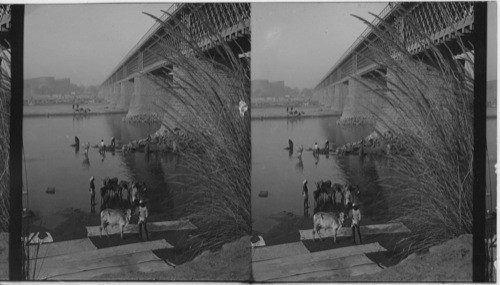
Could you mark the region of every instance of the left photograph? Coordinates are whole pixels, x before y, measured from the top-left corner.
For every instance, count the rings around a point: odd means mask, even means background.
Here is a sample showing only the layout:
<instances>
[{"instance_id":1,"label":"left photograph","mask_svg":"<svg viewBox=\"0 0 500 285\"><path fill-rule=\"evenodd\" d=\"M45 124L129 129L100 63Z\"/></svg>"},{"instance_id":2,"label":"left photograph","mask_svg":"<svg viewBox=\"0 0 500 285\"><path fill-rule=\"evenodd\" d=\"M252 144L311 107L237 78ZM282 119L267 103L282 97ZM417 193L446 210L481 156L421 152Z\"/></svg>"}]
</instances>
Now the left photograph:
<instances>
[{"instance_id":1,"label":"left photograph","mask_svg":"<svg viewBox=\"0 0 500 285\"><path fill-rule=\"evenodd\" d=\"M250 121L250 3L204 3L158 4L25 5L24 22L23 195L23 280L204 280L249 281L251 274ZM3 58L5 49L2 41L2 63L0 107L8 106L9 85L4 85L4 63L8 63L9 57ZM0 116L1 145L8 142L8 117ZM0 205L2 216L0 227L4 227L4 205ZM0 194L5 194L3 175Z\"/></svg>"},{"instance_id":2,"label":"left photograph","mask_svg":"<svg viewBox=\"0 0 500 285\"><path fill-rule=\"evenodd\" d=\"M11 44L10 40L11 28L11 10L9 5L0 5L0 280L5 280L9 278L9 229L10 207L10 178L9 163L10 157L9 153L10 145L10 116L11 94Z\"/></svg>"}]
</instances>

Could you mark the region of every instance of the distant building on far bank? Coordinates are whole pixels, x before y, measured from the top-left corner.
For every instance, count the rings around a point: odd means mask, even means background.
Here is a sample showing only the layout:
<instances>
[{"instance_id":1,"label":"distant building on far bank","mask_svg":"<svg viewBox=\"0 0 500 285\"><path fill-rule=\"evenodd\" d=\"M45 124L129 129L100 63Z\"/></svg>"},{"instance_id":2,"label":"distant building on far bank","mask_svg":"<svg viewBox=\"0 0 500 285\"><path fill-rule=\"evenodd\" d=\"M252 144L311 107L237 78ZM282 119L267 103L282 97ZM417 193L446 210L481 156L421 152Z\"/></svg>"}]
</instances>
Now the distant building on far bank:
<instances>
[{"instance_id":1,"label":"distant building on far bank","mask_svg":"<svg viewBox=\"0 0 500 285\"><path fill-rule=\"evenodd\" d=\"M280 81L270 82L267 80L252 80L251 82L252 94L252 98L259 97L283 97L285 94L285 86L284 81Z\"/></svg>"},{"instance_id":2,"label":"distant building on far bank","mask_svg":"<svg viewBox=\"0 0 500 285\"><path fill-rule=\"evenodd\" d=\"M26 105L53 104L75 104L87 102L97 96L97 88L94 86L84 87L71 83L70 78L57 79L50 76L40 77L24 80L23 88L24 94L24 100Z\"/></svg>"},{"instance_id":3,"label":"distant building on far bank","mask_svg":"<svg viewBox=\"0 0 500 285\"><path fill-rule=\"evenodd\" d=\"M295 106L307 106L316 104L312 101L311 103L312 93L311 89L306 88L301 90L297 88L291 88L285 85L284 81L278 81L270 82L267 80L251 80L251 90L252 94L251 99L252 106L257 107Z\"/></svg>"}]
</instances>

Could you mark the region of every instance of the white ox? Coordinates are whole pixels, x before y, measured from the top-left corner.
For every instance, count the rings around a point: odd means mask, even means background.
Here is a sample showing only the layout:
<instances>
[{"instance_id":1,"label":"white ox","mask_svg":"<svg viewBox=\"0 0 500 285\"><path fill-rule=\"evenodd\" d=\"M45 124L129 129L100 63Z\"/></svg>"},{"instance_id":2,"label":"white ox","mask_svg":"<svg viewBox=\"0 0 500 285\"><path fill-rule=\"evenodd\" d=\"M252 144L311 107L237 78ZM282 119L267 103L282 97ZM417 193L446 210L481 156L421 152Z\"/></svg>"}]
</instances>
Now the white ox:
<instances>
[{"instance_id":1,"label":"white ox","mask_svg":"<svg viewBox=\"0 0 500 285\"><path fill-rule=\"evenodd\" d=\"M123 239L123 235L124 227L128 225L130 221L131 215L131 209L128 209L125 215L122 211L114 209L106 209L102 211L101 212L101 217L100 236L102 239L102 231L103 227L104 229L108 238L109 236L107 229L106 229L108 225L111 226L116 226L116 225L120 226L121 232L121 239Z\"/></svg>"},{"instance_id":2,"label":"white ox","mask_svg":"<svg viewBox=\"0 0 500 285\"><path fill-rule=\"evenodd\" d=\"M315 233L317 232L321 241L322 239L320 234L320 230L323 229L326 231L330 227L334 232L334 243L337 243L336 238L338 229L342 227L344 220L344 213L341 211L338 217L333 213L317 212L319 213L314 214L313 219L314 226L313 227L313 240L315 240Z\"/></svg>"}]
</instances>

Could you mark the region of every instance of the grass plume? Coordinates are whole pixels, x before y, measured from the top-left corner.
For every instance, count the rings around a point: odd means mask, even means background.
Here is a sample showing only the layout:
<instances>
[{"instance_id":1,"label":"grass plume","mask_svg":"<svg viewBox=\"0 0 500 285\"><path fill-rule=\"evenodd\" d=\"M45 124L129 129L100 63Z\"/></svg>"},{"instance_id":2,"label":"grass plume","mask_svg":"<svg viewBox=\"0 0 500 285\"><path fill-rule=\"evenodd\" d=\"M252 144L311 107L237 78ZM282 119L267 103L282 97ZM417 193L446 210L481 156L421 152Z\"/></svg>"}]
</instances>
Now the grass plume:
<instances>
[{"instance_id":1,"label":"grass plume","mask_svg":"<svg viewBox=\"0 0 500 285\"><path fill-rule=\"evenodd\" d=\"M432 40L423 23L412 17L407 11L399 10L399 16L405 15L405 28L411 37L406 38L392 25L380 19L381 25L373 26L369 22L359 18L373 29L377 38L369 43L370 60L380 67L371 78L355 78L378 96L380 104L368 106L377 118L378 129L380 133L391 131L406 151L402 153L389 156L389 166L393 172L389 189L390 203L394 215L413 231L407 239L408 244L407 251L411 252L425 249L449 239L472 232L472 213L473 175L472 170L473 148L473 103L474 97L472 76L464 66L473 64L472 45L459 37L449 44L437 43ZM454 28L456 18L453 10L453 3L439 3L439 9L443 22ZM426 48L417 55L409 52L408 48L412 43ZM465 65L452 57L458 54L465 54Z\"/></svg>"},{"instance_id":2,"label":"grass plume","mask_svg":"<svg viewBox=\"0 0 500 285\"><path fill-rule=\"evenodd\" d=\"M174 127L179 127L189 139L189 147L179 147L181 165L189 175L189 182L184 184L185 191L183 195L189 195L188 205L180 205L187 210L186 214L200 229L199 234L192 239L195 251L218 248L224 244L251 233L250 192L250 115L247 111L242 118L237 106L241 100L249 105L250 93L249 58L245 57L242 45L249 45L249 37L228 42L224 39L220 25L214 18L209 17L209 12L218 12L229 11L226 21L234 21L234 25L250 19L250 3L200 4L186 4L202 28L202 37L193 36L186 22L173 16L171 22L165 23L158 19L167 35L157 39L162 49L156 49L155 54L168 63L163 73L150 74L149 78L155 82L165 96L158 97L157 106L162 110L163 125L171 134L175 134Z\"/></svg>"},{"instance_id":3,"label":"grass plume","mask_svg":"<svg viewBox=\"0 0 500 285\"><path fill-rule=\"evenodd\" d=\"M10 45L7 39L1 43L3 47L0 53L0 60L1 64L0 69L0 162L0 231L8 232L10 207L9 199L10 183L9 162L10 140L10 109L11 95L10 80L11 76L10 69ZM10 5L0 5L0 17L7 17L10 12Z\"/></svg>"}]
</instances>

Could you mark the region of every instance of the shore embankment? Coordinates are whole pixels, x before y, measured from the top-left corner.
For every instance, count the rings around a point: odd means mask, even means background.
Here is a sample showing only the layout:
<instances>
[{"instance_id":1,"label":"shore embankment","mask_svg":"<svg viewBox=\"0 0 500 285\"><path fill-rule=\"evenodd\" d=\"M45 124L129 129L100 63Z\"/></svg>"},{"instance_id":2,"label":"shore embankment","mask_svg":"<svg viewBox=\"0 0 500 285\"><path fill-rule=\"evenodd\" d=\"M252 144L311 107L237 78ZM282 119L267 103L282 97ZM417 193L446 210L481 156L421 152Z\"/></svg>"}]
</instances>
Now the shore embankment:
<instances>
[{"instance_id":1,"label":"shore embankment","mask_svg":"<svg viewBox=\"0 0 500 285\"><path fill-rule=\"evenodd\" d=\"M312 117L335 116L340 116L341 112L337 112L329 108L322 106L313 106L311 107L294 107L293 111L297 111L301 115L290 115L287 111L286 107L255 108L251 109L251 120L278 119L298 119Z\"/></svg>"},{"instance_id":2,"label":"shore embankment","mask_svg":"<svg viewBox=\"0 0 500 285\"><path fill-rule=\"evenodd\" d=\"M86 111L75 111L72 105L60 104L58 105L40 105L24 106L23 111L23 116L26 117L56 116L83 116L87 115L108 114L123 114L127 113L127 110L117 108L113 106L105 104L90 104L80 105L79 108L82 108Z\"/></svg>"}]
</instances>

